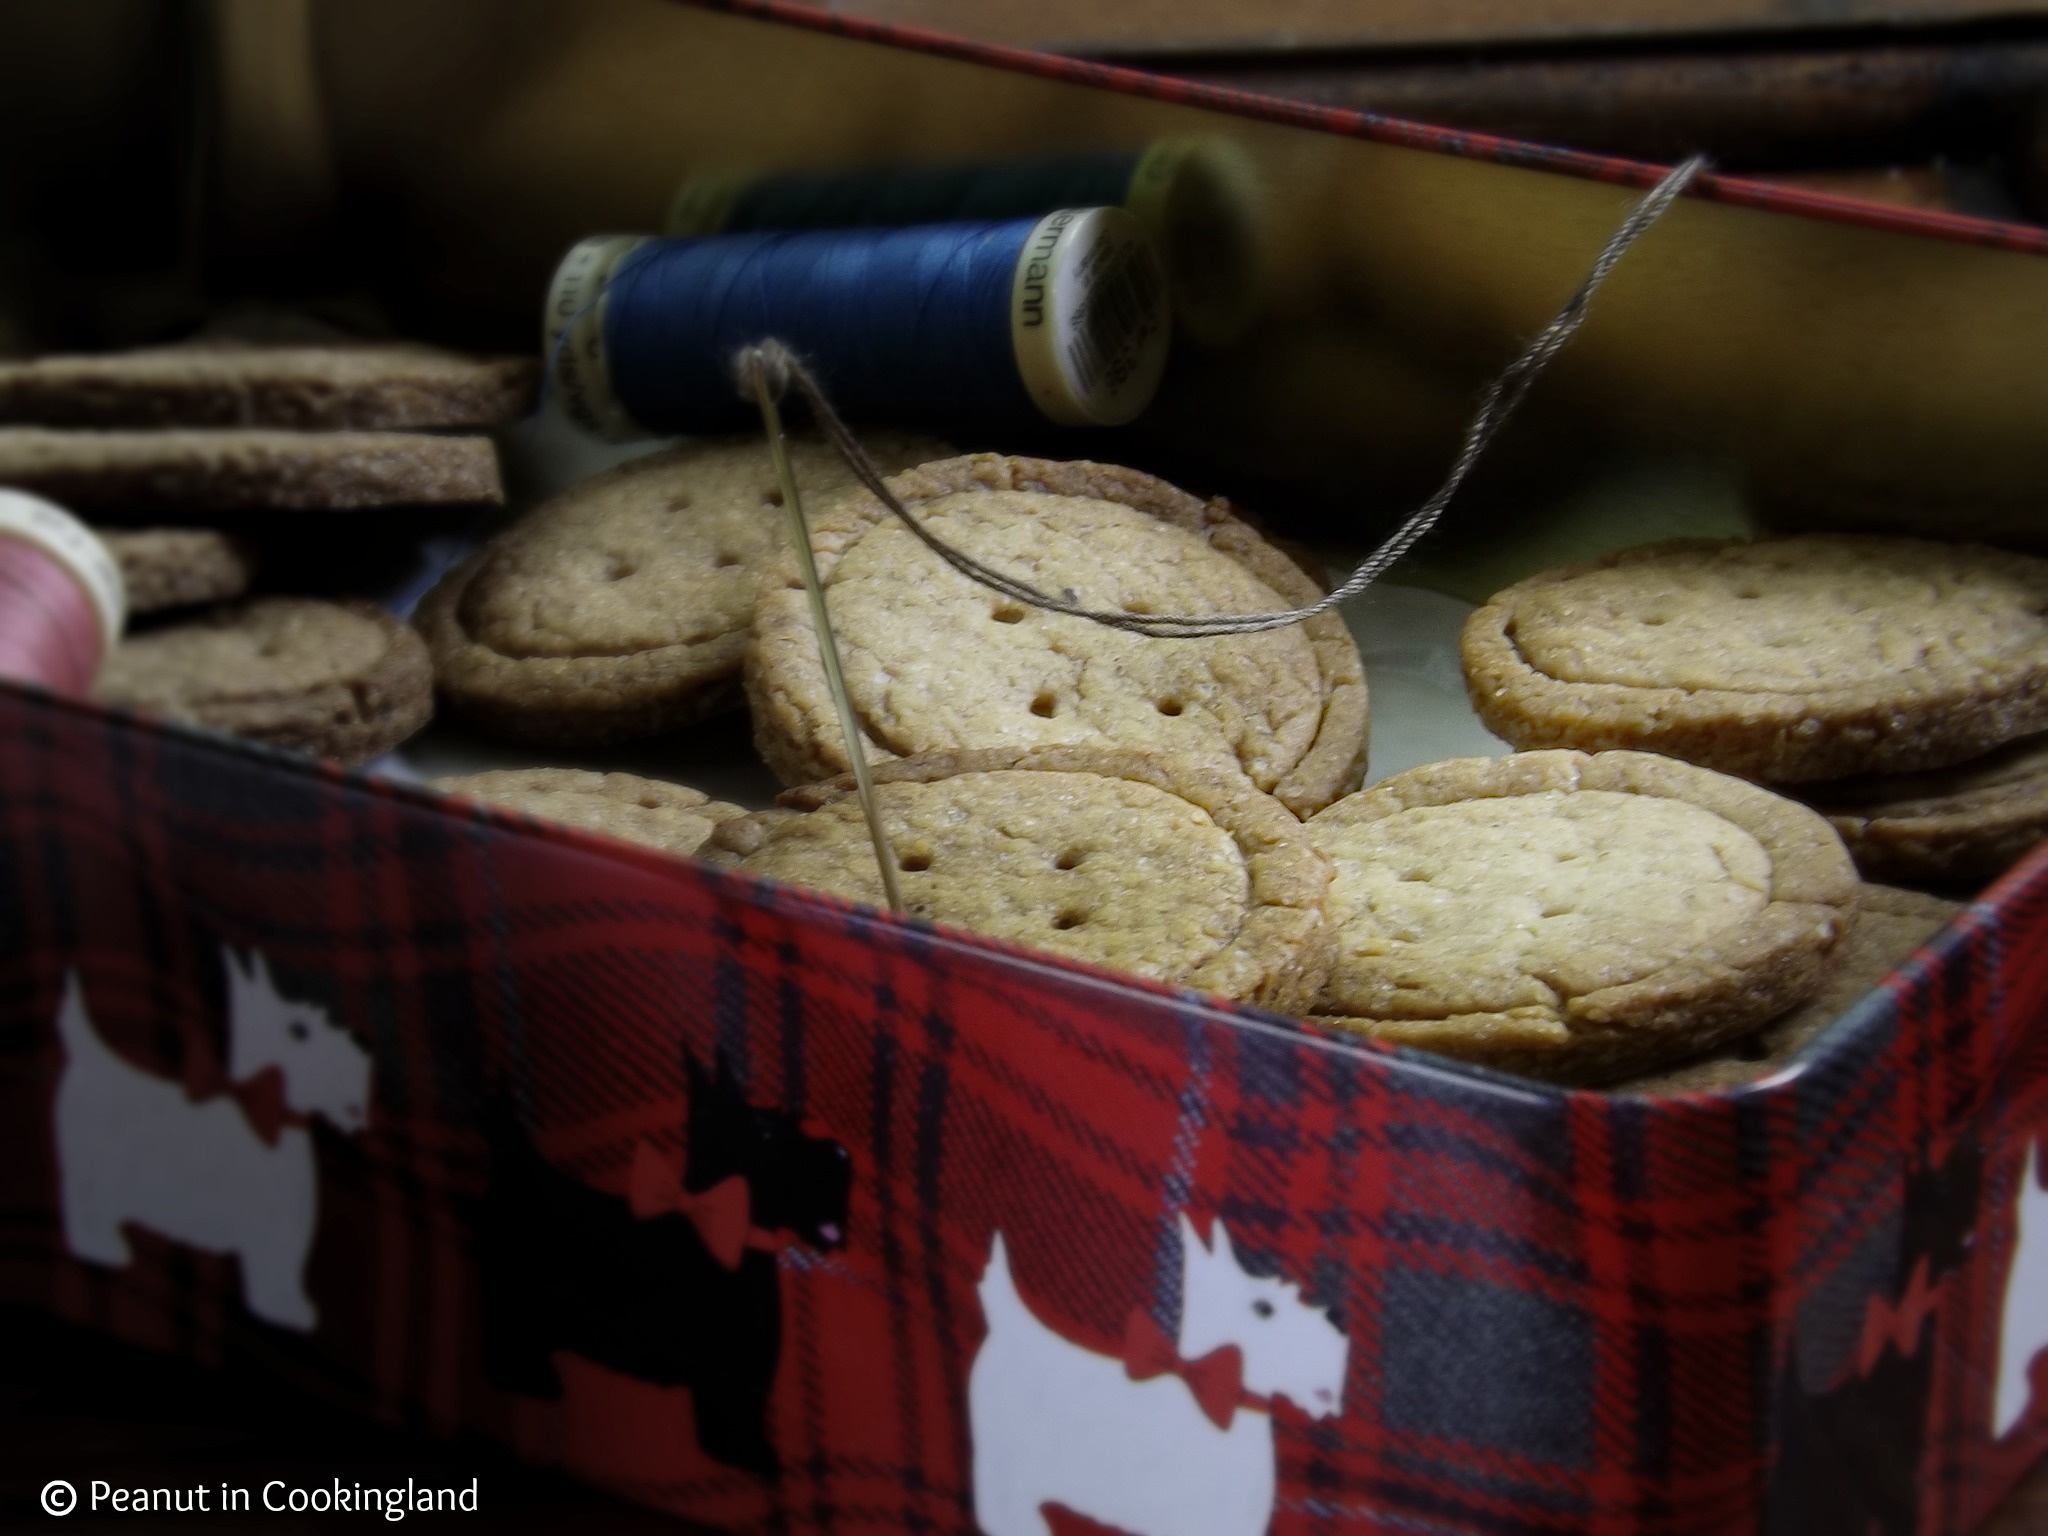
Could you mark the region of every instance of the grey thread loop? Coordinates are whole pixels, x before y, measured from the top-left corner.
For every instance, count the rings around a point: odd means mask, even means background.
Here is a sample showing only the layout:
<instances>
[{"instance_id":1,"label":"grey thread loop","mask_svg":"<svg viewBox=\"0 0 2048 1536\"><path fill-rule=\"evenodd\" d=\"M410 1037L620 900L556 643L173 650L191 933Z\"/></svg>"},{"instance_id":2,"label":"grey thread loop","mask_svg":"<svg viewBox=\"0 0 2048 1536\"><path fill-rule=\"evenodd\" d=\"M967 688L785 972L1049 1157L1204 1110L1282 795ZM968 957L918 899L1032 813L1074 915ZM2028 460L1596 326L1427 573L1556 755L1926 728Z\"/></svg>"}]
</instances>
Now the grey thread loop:
<instances>
[{"instance_id":1,"label":"grey thread loop","mask_svg":"<svg viewBox=\"0 0 2048 1536\"><path fill-rule=\"evenodd\" d=\"M903 506L801 360L779 340L763 340L754 350L769 380L795 383L830 441L862 484L914 535L945 562L974 581L1030 606L1157 638L1190 638L1259 632L1302 623L1359 594L1388 571L1433 528L1502 429L1521 406L1537 379L1583 324L1591 299L1626 253L1708 166L1705 156L1694 156L1670 170L1619 225L1565 306L1485 390L1444 483L1340 584L1313 604L1264 614L1146 615L1084 607L1073 596L1055 597L982 563L939 538Z\"/></svg>"}]
</instances>

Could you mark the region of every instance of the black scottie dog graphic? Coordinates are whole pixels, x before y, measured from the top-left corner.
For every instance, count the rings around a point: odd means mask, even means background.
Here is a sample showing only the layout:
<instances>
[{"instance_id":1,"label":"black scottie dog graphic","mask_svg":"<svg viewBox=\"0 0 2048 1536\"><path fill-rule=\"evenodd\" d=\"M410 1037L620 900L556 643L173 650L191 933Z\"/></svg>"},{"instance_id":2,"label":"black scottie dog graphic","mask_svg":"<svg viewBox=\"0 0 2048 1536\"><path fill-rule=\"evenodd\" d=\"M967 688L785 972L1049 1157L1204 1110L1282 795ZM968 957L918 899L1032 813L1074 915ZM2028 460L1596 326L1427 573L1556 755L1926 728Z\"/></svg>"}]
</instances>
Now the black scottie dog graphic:
<instances>
[{"instance_id":1,"label":"black scottie dog graphic","mask_svg":"<svg viewBox=\"0 0 2048 1536\"><path fill-rule=\"evenodd\" d=\"M1803 1383L1794 1347L1776 1392L1779 1448L1767 1489L1766 1530L1769 1536L1912 1536L1918 1529L1921 1448L1925 1440L1935 1352L1930 1341L1936 1286L1968 1256L1984 1172L1981 1148L1959 1144L1941 1164L1912 1169L1907 1179L1898 1247L1883 1291L1863 1298L1859 1333L1825 1390Z\"/></svg>"},{"instance_id":2,"label":"black scottie dog graphic","mask_svg":"<svg viewBox=\"0 0 2048 1536\"><path fill-rule=\"evenodd\" d=\"M550 1355L558 1349L651 1384L691 1388L701 1449L715 1460L772 1478L778 1462L765 1430L767 1403L780 1352L782 1307L774 1238L785 1235L820 1251L843 1246L851 1181L849 1154L834 1141L805 1135L792 1117L746 1104L722 1059L709 1075L685 1052L689 1105L683 1174L644 1146L633 1170L629 1199L600 1194L543 1160L505 1103L492 1116L493 1170L480 1232L485 1370L500 1387L530 1395L556 1397L562 1388Z\"/></svg>"}]
</instances>

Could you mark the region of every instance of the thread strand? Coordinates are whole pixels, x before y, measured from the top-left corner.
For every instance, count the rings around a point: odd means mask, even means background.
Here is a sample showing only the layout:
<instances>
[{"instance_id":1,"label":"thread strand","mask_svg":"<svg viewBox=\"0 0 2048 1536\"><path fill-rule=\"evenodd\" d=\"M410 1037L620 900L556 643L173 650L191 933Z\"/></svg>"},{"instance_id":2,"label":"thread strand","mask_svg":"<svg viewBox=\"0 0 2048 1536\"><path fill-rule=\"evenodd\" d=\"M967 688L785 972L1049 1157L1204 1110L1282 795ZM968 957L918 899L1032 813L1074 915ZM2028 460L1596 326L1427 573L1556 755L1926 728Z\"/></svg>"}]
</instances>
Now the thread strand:
<instances>
[{"instance_id":1,"label":"thread strand","mask_svg":"<svg viewBox=\"0 0 2048 1536\"><path fill-rule=\"evenodd\" d=\"M815 562L800 493L788 455L777 403L788 382L781 362L759 349L747 349L738 356L737 366L743 390L751 392L761 414L783 497L789 532L807 592L822 662L839 719L859 802L869 834L888 909L899 914L905 909L896 874L896 859L883 823L866 752L866 743L844 677L836 639Z\"/></svg>"},{"instance_id":2,"label":"thread strand","mask_svg":"<svg viewBox=\"0 0 2048 1536\"><path fill-rule=\"evenodd\" d=\"M757 344L766 380L794 383L832 444L864 487L934 554L971 579L1017 601L1051 612L1157 638L1193 638L1258 632L1303 623L1362 593L1404 557L1437 523L1501 431L1520 408L1539 377L1583 325L1592 298L1629 250L1709 166L1705 156L1694 156L1672 169L1643 197L1603 247L1583 281L1552 320L1488 386L1464 434L1449 473L1436 492L1425 501L1340 584L1314 603L1291 609L1250 614L1144 615L1088 607L1075 600L1054 596L979 561L940 538L906 509L796 353L772 338Z\"/></svg>"}]
</instances>

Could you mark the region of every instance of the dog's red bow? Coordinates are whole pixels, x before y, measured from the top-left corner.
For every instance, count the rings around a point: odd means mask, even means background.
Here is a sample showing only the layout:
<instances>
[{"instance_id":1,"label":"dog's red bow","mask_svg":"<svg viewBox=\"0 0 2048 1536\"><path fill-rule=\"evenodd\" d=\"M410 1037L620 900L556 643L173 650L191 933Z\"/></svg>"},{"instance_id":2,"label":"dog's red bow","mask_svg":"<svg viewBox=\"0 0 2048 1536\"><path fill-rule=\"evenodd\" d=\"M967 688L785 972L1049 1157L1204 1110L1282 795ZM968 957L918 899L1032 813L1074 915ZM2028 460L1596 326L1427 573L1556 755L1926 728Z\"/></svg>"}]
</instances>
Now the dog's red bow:
<instances>
[{"instance_id":1,"label":"dog's red bow","mask_svg":"<svg viewBox=\"0 0 2048 1536\"><path fill-rule=\"evenodd\" d=\"M197 1104L223 1095L232 1097L255 1133L266 1146L276 1147L284 1125L306 1125L306 1118L291 1109L286 1100L284 1074L279 1067L271 1066L238 1083L229 1079L224 1068L207 1052L193 1051L188 1056L184 1089L189 1100Z\"/></svg>"},{"instance_id":2,"label":"dog's red bow","mask_svg":"<svg viewBox=\"0 0 2048 1536\"><path fill-rule=\"evenodd\" d=\"M1917 1353L1925 1320L1938 1309L1944 1281L1930 1281L1928 1260L1923 1254L1911 1274L1907 1288L1894 1304L1881 1295L1871 1298L1867 1304L1858 1353L1858 1375L1868 1377L1888 1346L1907 1359Z\"/></svg>"},{"instance_id":3,"label":"dog's red bow","mask_svg":"<svg viewBox=\"0 0 2048 1536\"><path fill-rule=\"evenodd\" d=\"M649 1143L638 1143L628 1181L628 1201L635 1217L644 1220L675 1212L692 1221L714 1259L727 1270L737 1270L749 1241L751 1221L749 1188L744 1178L736 1174L701 1192L688 1192L674 1169Z\"/></svg>"},{"instance_id":4,"label":"dog's red bow","mask_svg":"<svg viewBox=\"0 0 2048 1536\"><path fill-rule=\"evenodd\" d=\"M1184 1360L1175 1344L1144 1309L1138 1307L1128 1315L1123 1354L1127 1376L1137 1382L1169 1374L1178 1376L1188 1385L1204 1415L1220 1429L1228 1429L1238 1406L1256 1406L1256 1400L1246 1400L1242 1383L1243 1352L1236 1345L1224 1345L1194 1360Z\"/></svg>"}]
</instances>

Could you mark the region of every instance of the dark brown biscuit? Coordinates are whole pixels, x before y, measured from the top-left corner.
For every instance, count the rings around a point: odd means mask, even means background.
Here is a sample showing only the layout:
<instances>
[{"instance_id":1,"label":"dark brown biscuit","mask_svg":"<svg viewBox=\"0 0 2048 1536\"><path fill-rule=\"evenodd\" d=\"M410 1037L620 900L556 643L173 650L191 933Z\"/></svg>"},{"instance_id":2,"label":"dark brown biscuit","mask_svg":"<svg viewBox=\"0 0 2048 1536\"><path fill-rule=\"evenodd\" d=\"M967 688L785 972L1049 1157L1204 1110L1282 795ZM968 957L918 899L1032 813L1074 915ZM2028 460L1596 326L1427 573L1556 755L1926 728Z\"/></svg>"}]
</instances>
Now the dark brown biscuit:
<instances>
[{"instance_id":1,"label":"dark brown biscuit","mask_svg":"<svg viewBox=\"0 0 2048 1536\"><path fill-rule=\"evenodd\" d=\"M100 514L208 513L247 509L332 510L423 504L496 504L504 500L495 448L489 438L372 432L301 433L281 430L59 431L36 428L0 428L0 482L35 491L75 511Z\"/></svg>"},{"instance_id":2,"label":"dark brown biscuit","mask_svg":"<svg viewBox=\"0 0 2048 1536\"><path fill-rule=\"evenodd\" d=\"M553 768L493 771L431 780L434 788L683 856L694 855L719 822L747 814L741 807L709 799L703 792L678 784L627 774Z\"/></svg>"},{"instance_id":3,"label":"dark brown biscuit","mask_svg":"<svg viewBox=\"0 0 2048 1536\"><path fill-rule=\"evenodd\" d=\"M424 645L412 629L371 604L268 597L125 639L109 658L96 689L103 700L302 752L359 764L387 752L425 724L432 710L431 668Z\"/></svg>"},{"instance_id":4,"label":"dark brown biscuit","mask_svg":"<svg viewBox=\"0 0 2048 1536\"><path fill-rule=\"evenodd\" d=\"M1461 642L1468 690L1487 728L1516 746L1653 751L1764 782L1788 784L1953 765L2048 726L2048 561L1975 546L1844 535L1760 541L1683 541L1628 550L1598 561L1544 572L1505 590L1470 617Z\"/></svg>"},{"instance_id":5,"label":"dark brown biscuit","mask_svg":"<svg viewBox=\"0 0 2048 1536\"><path fill-rule=\"evenodd\" d=\"M1835 952L1818 993L1751 1036L1684 1065L1611 1085L1613 1091L1643 1095L1723 1091L1776 1073L1911 954L1928 941L1962 909L1957 903L1880 885L1863 886L1855 923Z\"/></svg>"},{"instance_id":6,"label":"dark brown biscuit","mask_svg":"<svg viewBox=\"0 0 2048 1536\"><path fill-rule=\"evenodd\" d=\"M539 374L537 359L521 357L469 357L418 344L258 345L234 342L198 342L105 355L50 357L0 365L0 422L72 427L250 426L371 431L488 426L512 420L529 410Z\"/></svg>"},{"instance_id":7,"label":"dark brown biscuit","mask_svg":"<svg viewBox=\"0 0 2048 1536\"><path fill-rule=\"evenodd\" d=\"M2002 874L2048 835L2048 733L2021 739L1985 756L1948 768L1913 774L1879 775L1801 786L1801 797L1829 818L1867 878L1898 881L1987 880Z\"/></svg>"},{"instance_id":8,"label":"dark brown biscuit","mask_svg":"<svg viewBox=\"0 0 2048 1536\"><path fill-rule=\"evenodd\" d=\"M245 542L213 529L154 529L96 530L121 569L129 615L149 614L163 609L228 600L244 593L254 573L254 556Z\"/></svg>"}]
</instances>

